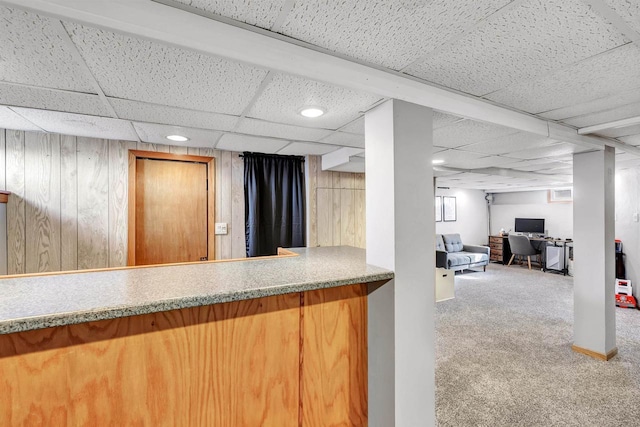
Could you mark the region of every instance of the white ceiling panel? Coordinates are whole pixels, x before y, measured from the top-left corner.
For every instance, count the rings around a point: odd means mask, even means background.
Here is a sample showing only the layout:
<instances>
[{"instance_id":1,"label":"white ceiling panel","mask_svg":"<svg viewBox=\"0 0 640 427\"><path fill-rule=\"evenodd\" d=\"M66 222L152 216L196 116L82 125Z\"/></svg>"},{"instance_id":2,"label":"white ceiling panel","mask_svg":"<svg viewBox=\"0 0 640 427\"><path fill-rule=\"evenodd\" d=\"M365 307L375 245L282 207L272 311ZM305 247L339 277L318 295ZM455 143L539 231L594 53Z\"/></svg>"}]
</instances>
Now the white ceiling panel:
<instances>
[{"instance_id":1,"label":"white ceiling panel","mask_svg":"<svg viewBox=\"0 0 640 427\"><path fill-rule=\"evenodd\" d=\"M56 30L56 21L27 12L0 6L0 80L10 82L19 83L51 88L94 93L94 88L91 81L80 70L79 65L74 59L68 46L65 41Z\"/></svg>"},{"instance_id":2,"label":"white ceiling panel","mask_svg":"<svg viewBox=\"0 0 640 427\"><path fill-rule=\"evenodd\" d=\"M487 96L490 100L532 113L547 111L584 103L625 91L636 89L640 80L640 48L634 44L628 44L597 56L536 79L516 84Z\"/></svg>"},{"instance_id":3,"label":"white ceiling panel","mask_svg":"<svg viewBox=\"0 0 640 427\"><path fill-rule=\"evenodd\" d=\"M494 139L461 147L464 151L470 151L485 154L497 155L510 153L527 149L549 146L557 142L546 137L524 132L520 132L513 134L504 136Z\"/></svg>"},{"instance_id":4,"label":"white ceiling panel","mask_svg":"<svg viewBox=\"0 0 640 427\"><path fill-rule=\"evenodd\" d=\"M364 135L365 132L364 117L363 115L362 117L356 120L355 120L342 128L341 127L341 131L363 135Z\"/></svg>"},{"instance_id":5,"label":"white ceiling panel","mask_svg":"<svg viewBox=\"0 0 640 427\"><path fill-rule=\"evenodd\" d=\"M615 110L619 108L623 108L631 104L635 104L640 103L640 89L636 88L634 89L615 93L615 94L583 103L539 113L541 117L553 120L563 120L569 118L574 118L602 113L605 113L610 110Z\"/></svg>"},{"instance_id":6,"label":"white ceiling panel","mask_svg":"<svg viewBox=\"0 0 640 427\"><path fill-rule=\"evenodd\" d=\"M321 141L327 143L344 146L361 148L365 148L365 139L363 135L354 134L343 132L334 132L329 136Z\"/></svg>"},{"instance_id":7,"label":"white ceiling panel","mask_svg":"<svg viewBox=\"0 0 640 427\"><path fill-rule=\"evenodd\" d=\"M433 113L433 128L436 129L441 127L448 126L457 122L464 120L463 118L453 115L434 110Z\"/></svg>"},{"instance_id":8,"label":"white ceiling panel","mask_svg":"<svg viewBox=\"0 0 640 427\"><path fill-rule=\"evenodd\" d=\"M640 158L635 158L637 159L632 159L620 161L621 162L616 162L616 169L621 169L636 168L640 167Z\"/></svg>"},{"instance_id":9,"label":"white ceiling panel","mask_svg":"<svg viewBox=\"0 0 640 427\"><path fill-rule=\"evenodd\" d=\"M438 155L433 157L445 162L441 166L449 167L453 167L466 168L469 164L482 158L488 156L480 154L452 149L442 151L436 154Z\"/></svg>"},{"instance_id":10,"label":"white ceiling panel","mask_svg":"<svg viewBox=\"0 0 640 427\"><path fill-rule=\"evenodd\" d=\"M226 114L239 115L251 100L267 72L249 66L186 50L169 47L145 40L133 38L72 23L65 23L66 27L92 72L107 96L151 103Z\"/></svg>"},{"instance_id":11,"label":"white ceiling panel","mask_svg":"<svg viewBox=\"0 0 640 427\"><path fill-rule=\"evenodd\" d=\"M509 163L513 161L513 159L499 156L489 156L480 158L466 160L457 158L448 163L451 165L462 168L470 169L474 169L495 167L499 167L504 164Z\"/></svg>"},{"instance_id":12,"label":"white ceiling panel","mask_svg":"<svg viewBox=\"0 0 640 427\"><path fill-rule=\"evenodd\" d=\"M326 154L340 148L340 147L331 145L315 143L299 142L294 142L281 149L277 154L288 155L321 155Z\"/></svg>"},{"instance_id":13,"label":"white ceiling panel","mask_svg":"<svg viewBox=\"0 0 640 427\"><path fill-rule=\"evenodd\" d=\"M599 135L616 138L640 134L640 125L631 126L616 128L607 129L596 132Z\"/></svg>"},{"instance_id":14,"label":"white ceiling panel","mask_svg":"<svg viewBox=\"0 0 640 427\"><path fill-rule=\"evenodd\" d=\"M307 128L303 127L265 121L256 119L244 118L241 121L236 131L240 133L244 133L261 136L266 136L291 140L312 141L317 141L329 135L333 131L325 129Z\"/></svg>"},{"instance_id":15,"label":"white ceiling panel","mask_svg":"<svg viewBox=\"0 0 640 427\"><path fill-rule=\"evenodd\" d=\"M517 132L513 129L497 125L469 120L462 120L451 125L438 128L434 130L434 145L443 147L454 148L502 136L516 133Z\"/></svg>"},{"instance_id":16,"label":"white ceiling panel","mask_svg":"<svg viewBox=\"0 0 640 427\"><path fill-rule=\"evenodd\" d=\"M634 135L618 138L622 141L628 144L633 146L637 146L640 145L640 134L638 135Z\"/></svg>"},{"instance_id":17,"label":"white ceiling panel","mask_svg":"<svg viewBox=\"0 0 640 427\"><path fill-rule=\"evenodd\" d=\"M422 1L408 0L398 0L380 1L358 0L329 2L325 0L297 0L282 27L281 32L287 35L336 52L362 60L398 70L431 51L507 4L510 0L458 0L454 2L443 0Z\"/></svg>"},{"instance_id":18,"label":"white ceiling panel","mask_svg":"<svg viewBox=\"0 0 640 427\"><path fill-rule=\"evenodd\" d=\"M150 123L142 123L134 122L133 126L143 142L170 145L205 148L212 148L221 135L221 132L203 129L197 129ZM176 134L189 138L189 141L181 143L167 140L166 136Z\"/></svg>"},{"instance_id":19,"label":"white ceiling panel","mask_svg":"<svg viewBox=\"0 0 640 427\"><path fill-rule=\"evenodd\" d=\"M441 177L449 177L460 174L459 172L443 170L434 169L433 172L434 177L438 178Z\"/></svg>"},{"instance_id":20,"label":"white ceiling panel","mask_svg":"<svg viewBox=\"0 0 640 427\"><path fill-rule=\"evenodd\" d=\"M592 114L585 115L568 119L562 120L562 122L578 127L583 127L607 123L632 117L640 116L640 101L637 103L628 105Z\"/></svg>"},{"instance_id":21,"label":"white ceiling panel","mask_svg":"<svg viewBox=\"0 0 640 427\"><path fill-rule=\"evenodd\" d=\"M11 106L15 106L58 111L79 113L92 115L109 116L109 112L103 103L97 95L70 92L66 91L30 87L10 84L0 82L0 104Z\"/></svg>"},{"instance_id":22,"label":"white ceiling panel","mask_svg":"<svg viewBox=\"0 0 640 427\"><path fill-rule=\"evenodd\" d=\"M4 106L0 106L0 129L6 129L28 131L41 131L43 130L10 109ZM0 146L0 150L4 149Z\"/></svg>"},{"instance_id":23,"label":"white ceiling panel","mask_svg":"<svg viewBox=\"0 0 640 427\"><path fill-rule=\"evenodd\" d=\"M375 95L343 88L284 74L274 74L273 78L256 101L247 115L249 117L307 127L336 129L352 121L381 98ZM316 118L308 118L299 114L300 109L306 106L318 106L327 110L323 116Z\"/></svg>"},{"instance_id":24,"label":"white ceiling panel","mask_svg":"<svg viewBox=\"0 0 640 427\"><path fill-rule=\"evenodd\" d=\"M234 116L165 106L114 98L110 98L109 101L120 118L143 122L198 128L226 131L232 130L238 121L238 117Z\"/></svg>"},{"instance_id":25,"label":"white ceiling panel","mask_svg":"<svg viewBox=\"0 0 640 427\"><path fill-rule=\"evenodd\" d=\"M13 108L16 112L41 128L48 132L77 136L107 139L137 141L137 137L129 121L126 121L117 119L50 111L22 108Z\"/></svg>"},{"instance_id":26,"label":"white ceiling panel","mask_svg":"<svg viewBox=\"0 0 640 427\"><path fill-rule=\"evenodd\" d=\"M573 173L573 169L572 167L568 167L564 166L566 167L548 169L542 170L537 171L537 173L548 175L572 175Z\"/></svg>"},{"instance_id":27,"label":"white ceiling panel","mask_svg":"<svg viewBox=\"0 0 640 427\"><path fill-rule=\"evenodd\" d=\"M491 18L482 26L450 47L405 70L409 74L452 88L478 96L484 95L506 87L514 83L533 78L608 50L628 42L614 27L592 11L586 4L579 0L533 0L524 2L495 18Z\"/></svg>"},{"instance_id":28,"label":"white ceiling panel","mask_svg":"<svg viewBox=\"0 0 640 427\"><path fill-rule=\"evenodd\" d=\"M509 157L528 160L546 157L550 158L583 151L589 151L590 149L567 143L558 143L545 147L529 149L516 152L509 154Z\"/></svg>"},{"instance_id":29,"label":"white ceiling panel","mask_svg":"<svg viewBox=\"0 0 640 427\"><path fill-rule=\"evenodd\" d=\"M640 3L636 0L602 0L618 14L630 26L637 32L640 33Z\"/></svg>"},{"instance_id":30,"label":"white ceiling panel","mask_svg":"<svg viewBox=\"0 0 640 427\"><path fill-rule=\"evenodd\" d=\"M508 166L506 165L503 167L507 167L511 169L528 172L535 172L539 171L560 168L568 166L563 163L554 161L547 158L544 162L534 164L522 165L514 167Z\"/></svg>"},{"instance_id":31,"label":"white ceiling panel","mask_svg":"<svg viewBox=\"0 0 640 427\"><path fill-rule=\"evenodd\" d=\"M281 140L240 135L230 134L225 134L222 137L216 147L217 149L242 152L246 151L273 154L277 152L290 142Z\"/></svg>"},{"instance_id":32,"label":"white ceiling panel","mask_svg":"<svg viewBox=\"0 0 640 427\"><path fill-rule=\"evenodd\" d=\"M225 0L174 0L175 2L180 3L194 7L203 11L226 17L252 25L267 29L271 29L278 17L286 0L237 0L233 1Z\"/></svg>"}]
</instances>

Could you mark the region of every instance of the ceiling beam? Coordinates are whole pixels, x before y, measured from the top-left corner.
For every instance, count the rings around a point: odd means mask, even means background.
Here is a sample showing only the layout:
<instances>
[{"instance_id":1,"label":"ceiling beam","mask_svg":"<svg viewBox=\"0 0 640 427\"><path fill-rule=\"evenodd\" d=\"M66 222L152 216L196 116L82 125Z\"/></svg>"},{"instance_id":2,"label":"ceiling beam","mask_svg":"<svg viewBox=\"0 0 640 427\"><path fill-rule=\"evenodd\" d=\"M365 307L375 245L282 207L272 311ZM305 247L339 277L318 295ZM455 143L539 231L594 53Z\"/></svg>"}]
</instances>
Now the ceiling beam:
<instances>
[{"instance_id":1,"label":"ceiling beam","mask_svg":"<svg viewBox=\"0 0 640 427\"><path fill-rule=\"evenodd\" d=\"M517 111L474 97L439 87L397 72L343 57L312 45L255 27L240 23L225 23L148 0L0 0L1 4L50 16L60 19L73 21L185 49L222 57L256 67L273 70L352 89L377 94L382 97L398 99L472 119L496 124L556 139L555 135L569 135L572 139L563 141L600 149L606 145L618 147L626 145L610 138L582 136L578 134L575 128L556 124L523 112ZM640 156L640 150L630 147L624 151ZM550 124L554 124L554 136L551 131Z\"/></svg>"},{"instance_id":2,"label":"ceiling beam","mask_svg":"<svg viewBox=\"0 0 640 427\"><path fill-rule=\"evenodd\" d=\"M640 116L636 116L620 120L609 122L591 126L580 128L578 130L578 134L582 135L595 133L599 131L608 129L617 128L622 128L640 124Z\"/></svg>"}]
</instances>

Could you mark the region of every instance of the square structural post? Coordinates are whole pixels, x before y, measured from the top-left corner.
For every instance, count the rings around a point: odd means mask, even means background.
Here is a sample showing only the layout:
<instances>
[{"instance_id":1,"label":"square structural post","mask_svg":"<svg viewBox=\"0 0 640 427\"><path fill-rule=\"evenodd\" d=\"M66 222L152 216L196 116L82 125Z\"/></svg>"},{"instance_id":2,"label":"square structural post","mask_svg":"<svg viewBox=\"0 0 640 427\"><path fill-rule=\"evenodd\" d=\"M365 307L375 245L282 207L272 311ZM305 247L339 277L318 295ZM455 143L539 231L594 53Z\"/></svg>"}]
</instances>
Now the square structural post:
<instances>
[{"instance_id":1,"label":"square structural post","mask_svg":"<svg viewBox=\"0 0 640 427\"><path fill-rule=\"evenodd\" d=\"M575 154L573 158L573 174L574 200L573 204L574 238L574 350L607 361L617 353L615 322L615 198L615 149L610 146L601 151Z\"/></svg>"},{"instance_id":2,"label":"square structural post","mask_svg":"<svg viewBox=\"0 0 640 427\"><path fill-rule=\"evenodd\" d=\"M435 251L434 194L432 160L433 138L431 109L402 101L390 100L365 114L366 180L366 245L368 263L393 270L395 274L394 280L384 285L370 288L369 296L369 426L374 427L435 426Z\"/></svg>"}]
</instances>

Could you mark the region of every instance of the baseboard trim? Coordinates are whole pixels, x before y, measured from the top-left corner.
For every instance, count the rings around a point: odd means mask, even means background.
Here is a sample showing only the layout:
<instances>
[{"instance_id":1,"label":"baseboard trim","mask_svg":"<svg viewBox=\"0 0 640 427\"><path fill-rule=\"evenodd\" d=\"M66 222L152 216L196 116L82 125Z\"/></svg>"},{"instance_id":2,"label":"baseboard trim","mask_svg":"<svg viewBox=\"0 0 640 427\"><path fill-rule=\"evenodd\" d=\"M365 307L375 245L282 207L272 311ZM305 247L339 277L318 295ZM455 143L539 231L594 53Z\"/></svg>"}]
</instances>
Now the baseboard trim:
<instances>
[{"instance_id":1,"label":"baseboard trim","mask_svg":"<svg viewBox=\"0 0 640 427\"><path fill-rule=\"evenodd\" d=\"M578 353L584 354L586 355L600 360L607 361L614 357L618 352L617 347L611 350L605 354L586 349L575 345L572 345L572 350Z\"/></svg>"}]
</instances>

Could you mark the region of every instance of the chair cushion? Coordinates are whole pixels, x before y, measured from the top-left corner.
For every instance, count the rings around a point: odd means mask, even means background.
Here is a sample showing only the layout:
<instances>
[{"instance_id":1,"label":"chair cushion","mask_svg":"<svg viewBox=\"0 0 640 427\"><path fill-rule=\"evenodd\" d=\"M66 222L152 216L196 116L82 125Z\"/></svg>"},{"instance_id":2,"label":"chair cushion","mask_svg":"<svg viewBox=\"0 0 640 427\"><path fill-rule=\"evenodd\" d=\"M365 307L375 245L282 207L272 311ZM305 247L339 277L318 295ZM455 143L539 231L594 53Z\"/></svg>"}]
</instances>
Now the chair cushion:
<instances>
[{"instance_id":1,"label":"chair cushion","mask_svg":"<svg viewBox=\"0 0 640 427\"><path fill-rule=\"evenodd\" d=\"M444 242L443 238L441 234L436 234L435 239L435 249L438 250L442 251L446 251Z\"/></svg>"},{"instance_id":2,"label":"chair cushion","mask_svg":"<svg viewBox=\"0 0 640 427\"><path fill-rule=\"evenodd\" d=\"M445 248L447 252L457 252L462 251L464 245L463 244L459 234L445 234L442 235L444 242Z\"/></svg>"}]
</instances>

